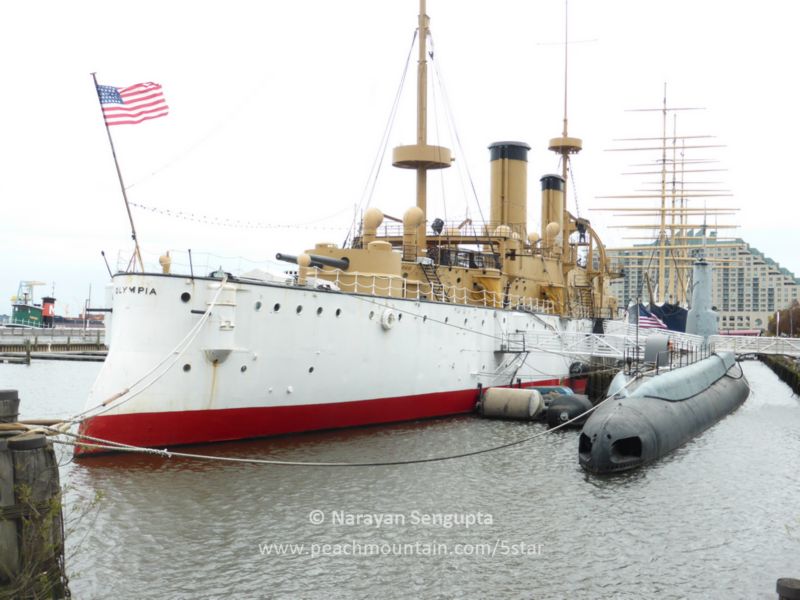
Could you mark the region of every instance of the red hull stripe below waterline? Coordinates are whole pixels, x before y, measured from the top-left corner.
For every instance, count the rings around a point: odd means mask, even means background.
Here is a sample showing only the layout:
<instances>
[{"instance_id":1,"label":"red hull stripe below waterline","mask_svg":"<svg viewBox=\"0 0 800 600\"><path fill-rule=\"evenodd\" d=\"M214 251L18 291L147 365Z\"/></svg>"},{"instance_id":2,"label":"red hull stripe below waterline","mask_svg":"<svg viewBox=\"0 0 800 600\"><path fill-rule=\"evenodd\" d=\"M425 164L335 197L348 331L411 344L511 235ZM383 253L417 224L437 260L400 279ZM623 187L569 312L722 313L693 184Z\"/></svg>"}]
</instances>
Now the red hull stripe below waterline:
<instances>
[{"instance_id":1,"label":"red hull stripe below waterline","mask_svg":"<svg viewBox=\"0 0 800 600\"><path fill-rule=\"evenodd\" d=\"M80 433L92 437L140 447L170 447L182 445L246 439L304 432L405 421L468 413L473 410L480 396L477 389L464 390L341 403L206 410L99 415L81 423ZM558 385L559 379L523 384L523 387ZM84 455L104 451L87 447L76 447L75 455Z\"/></svg>"}]
</instances>

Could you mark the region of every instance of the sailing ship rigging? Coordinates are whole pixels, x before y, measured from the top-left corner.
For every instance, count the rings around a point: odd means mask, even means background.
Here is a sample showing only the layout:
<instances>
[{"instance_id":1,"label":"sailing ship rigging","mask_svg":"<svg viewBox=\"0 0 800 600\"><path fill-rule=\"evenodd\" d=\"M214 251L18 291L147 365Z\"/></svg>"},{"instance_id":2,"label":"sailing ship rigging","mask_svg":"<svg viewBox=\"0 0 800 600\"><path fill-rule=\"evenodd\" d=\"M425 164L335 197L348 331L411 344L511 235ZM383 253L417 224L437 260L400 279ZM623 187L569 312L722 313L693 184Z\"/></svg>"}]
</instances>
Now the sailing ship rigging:
<instances>
[{"instance_id":1,"label":"sailing ship rigging","mask_svg":"<svg viewBox=\"0 0 800 600\"><path fill-rule=\"evenodd\" d=\"M716 167L716 159L694 156L695 151L722 148L722 144L713 143L713 136L702 134L683 135L678 133L678 116L681 112L703 110L695 107L673 107L668 104L666 83L660 108L634 109L630 112L660 113L661 119L661 135L656 137L631 137L614 140L627 146L608 149L612 152L639 152L658 156L649 162L634 163L634 170L622 174L637 176L658 176L656 180L645 182L645 186L629 194L598 196L603 199L614 199L639 205L596 208L592 210L611 212L620 219L634 218L638 221L610 227L635 230L636 235L624 238L641 242L632 246L617 247L608 250L639 284L635 295L625 301L640 303L646 286L651 310L657 314L676 315L675 326L682 327L691 294L691 272L693 263L703 255L704 240L710 235L714 236L716 247L725 246L723 238L717 235L719 230L738 227L718 220L736 215L738 208L709 206L709 202L733 196L730 190L716 186L722 182L697 180L698 174L724 172L724 168ZM650 236L643 235L643 230L653 231ZM702 201L702 208L695 205Z\"/></svg>"}]
</instances>

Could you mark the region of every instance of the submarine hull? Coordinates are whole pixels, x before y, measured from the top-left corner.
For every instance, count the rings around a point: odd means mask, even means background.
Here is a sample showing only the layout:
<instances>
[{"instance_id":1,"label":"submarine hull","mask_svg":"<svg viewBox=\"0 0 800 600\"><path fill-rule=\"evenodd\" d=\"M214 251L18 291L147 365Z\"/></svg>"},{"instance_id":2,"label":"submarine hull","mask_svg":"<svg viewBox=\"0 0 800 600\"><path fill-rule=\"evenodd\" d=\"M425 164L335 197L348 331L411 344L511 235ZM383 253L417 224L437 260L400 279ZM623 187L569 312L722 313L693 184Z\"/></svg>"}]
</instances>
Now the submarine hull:
<instances>
[{"instance_id":1,"label":"submarine hull","mask_svg":"<svg viewBox=\"0 0 800 600\"><path fill-rule=\"evenodd\" d=\"M685 367L642 379L634 389L621 391L596 410L587 421L582 430L579 443L579 463L586 471L599 474L619 472L636 468L656 460L681 446L738 408L749 396L749 385L733 355L729 353L719 353Z\"/></svg>"}]
</instances>

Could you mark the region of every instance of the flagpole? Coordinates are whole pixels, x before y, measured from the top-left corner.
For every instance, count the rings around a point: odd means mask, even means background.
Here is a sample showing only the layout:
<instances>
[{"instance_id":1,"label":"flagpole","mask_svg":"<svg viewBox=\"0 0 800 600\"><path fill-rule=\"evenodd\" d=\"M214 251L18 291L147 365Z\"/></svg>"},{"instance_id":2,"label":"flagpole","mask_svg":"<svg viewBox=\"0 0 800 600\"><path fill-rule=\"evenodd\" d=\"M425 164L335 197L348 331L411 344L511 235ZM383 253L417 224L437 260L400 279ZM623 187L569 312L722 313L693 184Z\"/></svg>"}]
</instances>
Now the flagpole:
<instances>
[{"instance_id":1,"label":"flagpole","mask_svg":"<svg viewBox=\"0 0 800 600\"><path fill-rule=\"evenodd\" d=\"M98 101L103 115L103 119L111 149L125 206L131 227L131 236L135 245L135 257L138 259L142 272L144 272L144 266L139 247L138 240L129 204L123 179L118 161L109 127L102 109L96 76L96 72L91 72L96 92L98 95Z\"/></svg>"},{"instance_id":2,"label":"flagpole","mask_svg":"<svg viewBox=\"0 0 800 600\"><path fill-rule=\"evenodd\" d=\"M637 295L636 318L636 351L637 368L638 370L639 355L640 357L639 350L639 325L640 313L641 297Z\"/></svg>"}]
</instances>

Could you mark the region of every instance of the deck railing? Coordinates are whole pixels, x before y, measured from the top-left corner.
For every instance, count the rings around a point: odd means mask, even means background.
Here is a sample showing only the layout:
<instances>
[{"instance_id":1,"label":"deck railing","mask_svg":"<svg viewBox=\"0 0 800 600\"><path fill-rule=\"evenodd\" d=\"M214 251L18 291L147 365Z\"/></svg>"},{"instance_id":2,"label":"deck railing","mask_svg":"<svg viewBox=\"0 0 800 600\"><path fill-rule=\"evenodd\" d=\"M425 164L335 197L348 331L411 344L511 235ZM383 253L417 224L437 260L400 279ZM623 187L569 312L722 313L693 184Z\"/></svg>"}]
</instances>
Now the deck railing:
<instances>
[{"instance_id":1,"label":"deck railing","mask_svg":"<svg viewBox=\"0 0 800 600\"><path fill-rule=\"evenodd\" d=\"M344 292L365 294L384 297L396 297L415 300L439 301L454 304L502 308L545 314L555 314L555 306L552 301L537 298L523 297L511 294L506 295L486 290L476 291L461 286L441 284L441 289L445 292L446 300L436 300L442 294L437 290L438 284L422 281L411 281L401 276L329 270L323 271L317 268L309 268L306 280L312 285L321 286L329 285L334 289Z\"/></svg>"}]
</instances>

